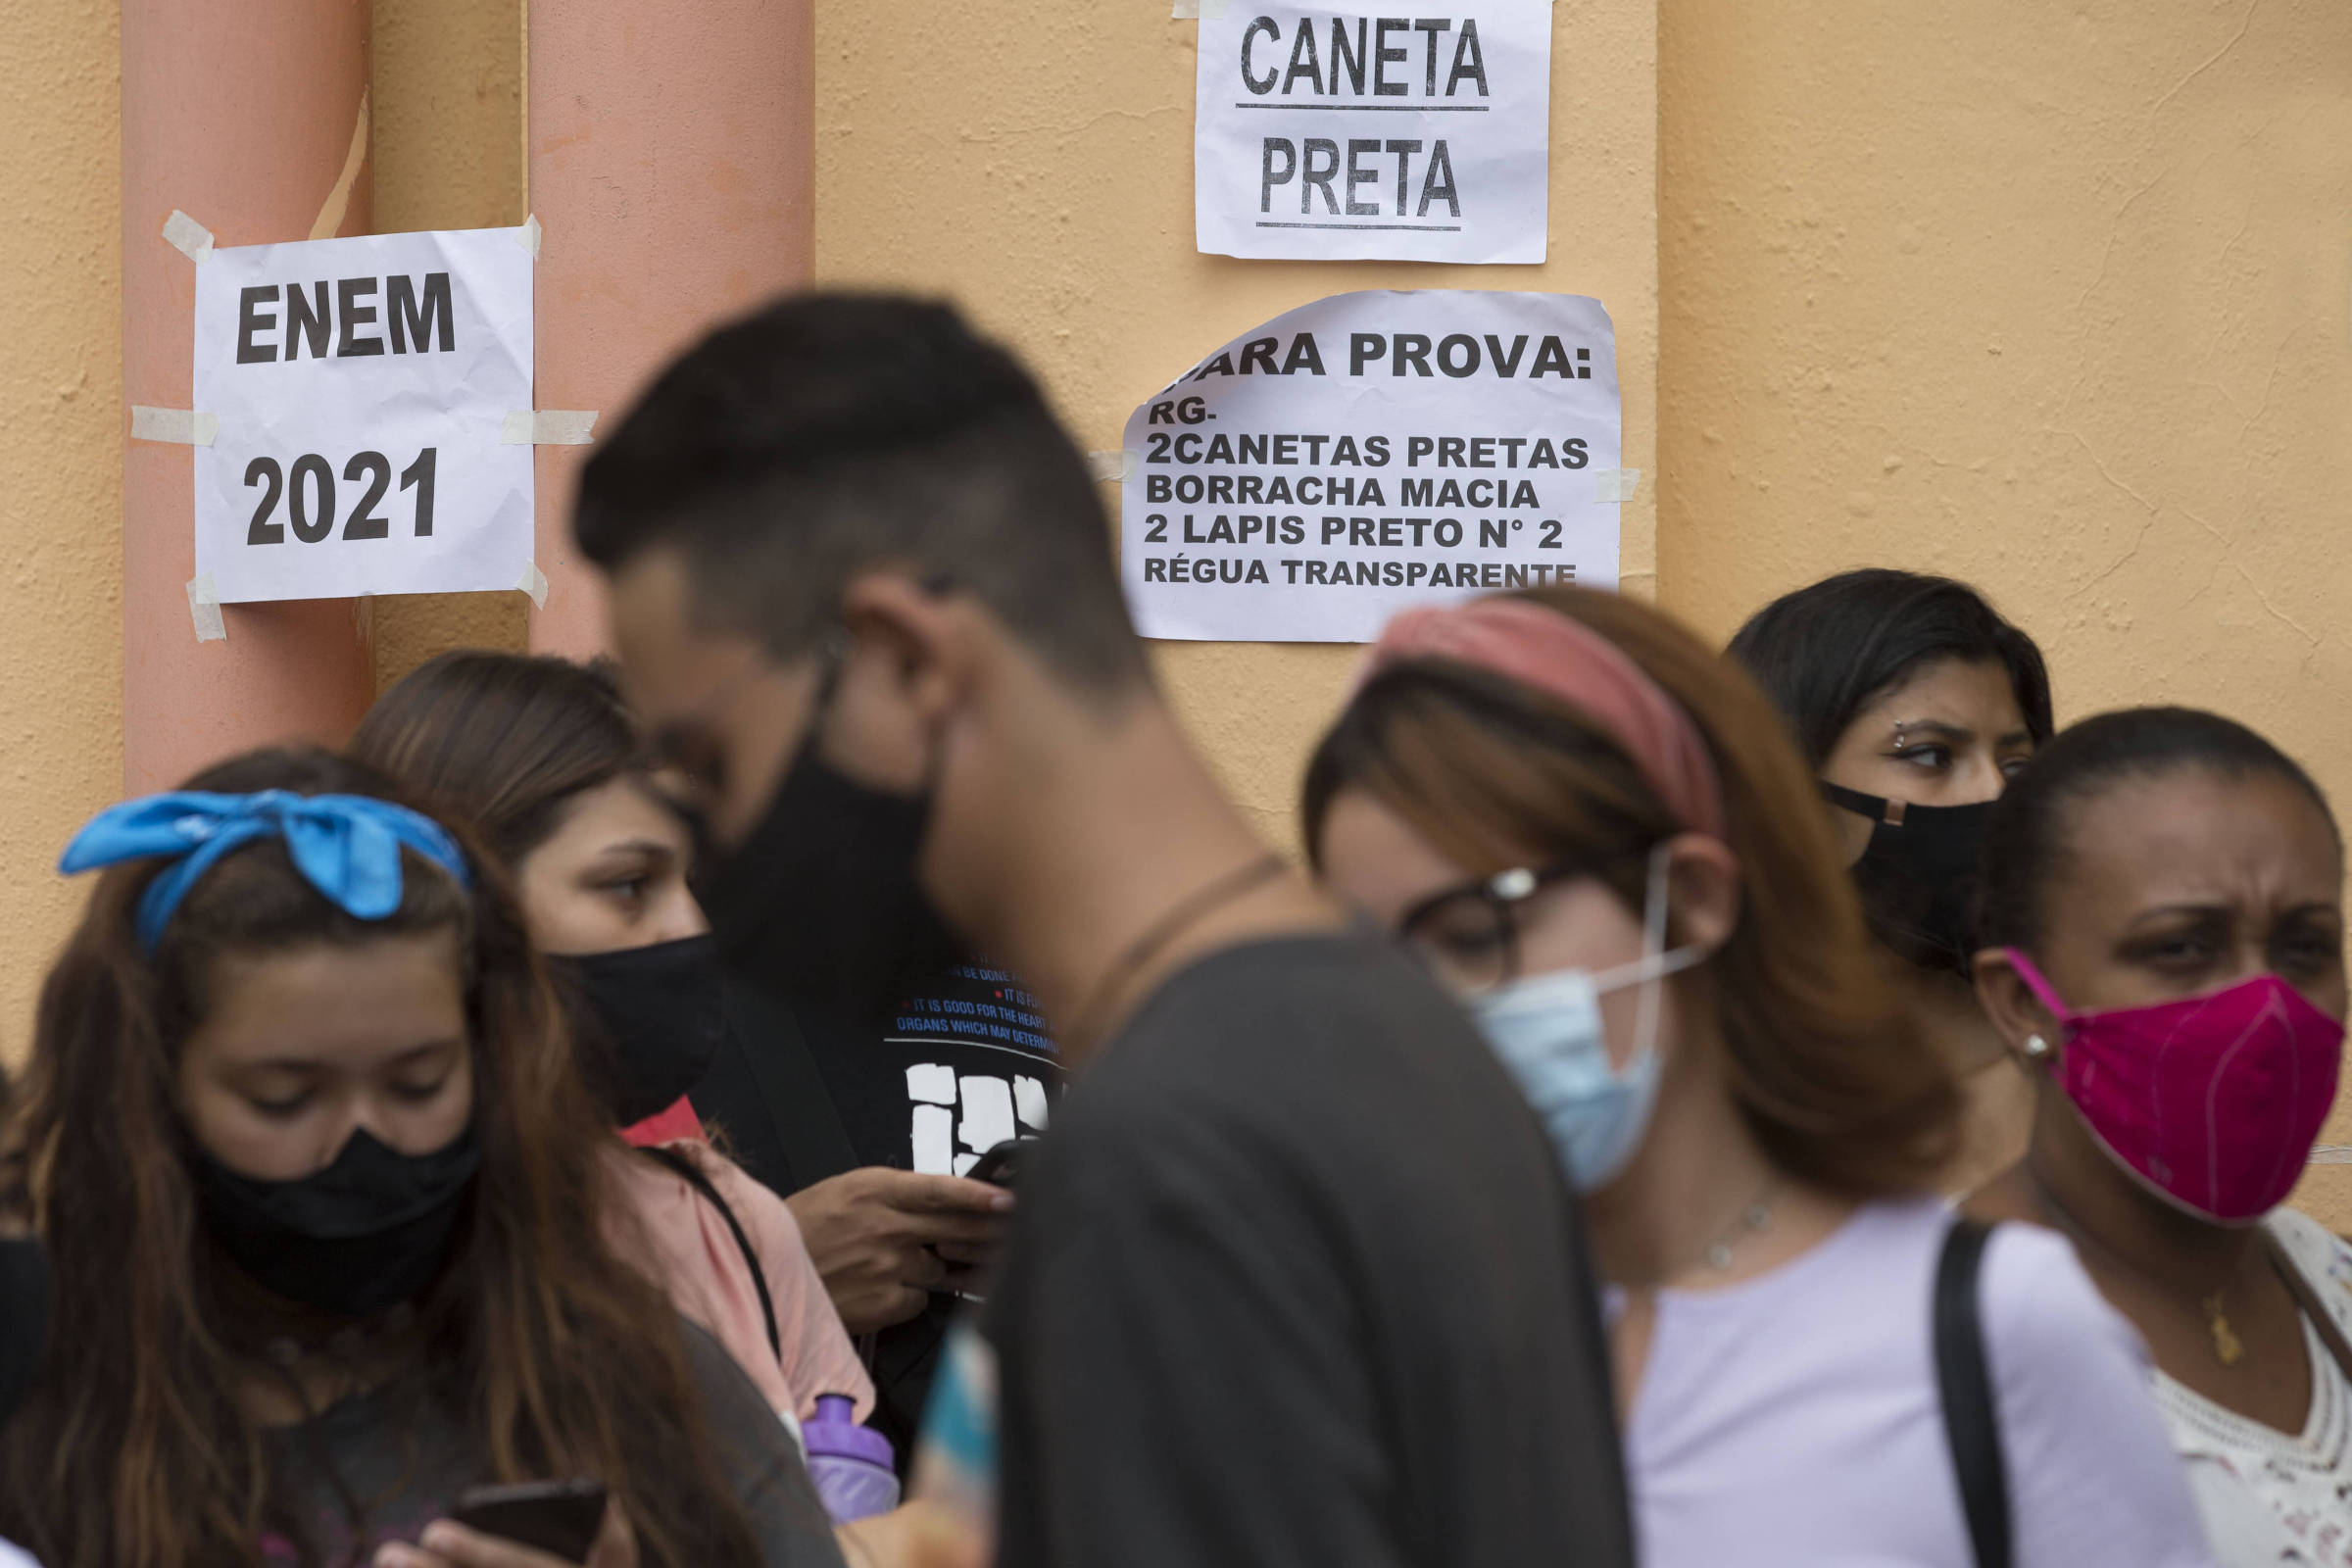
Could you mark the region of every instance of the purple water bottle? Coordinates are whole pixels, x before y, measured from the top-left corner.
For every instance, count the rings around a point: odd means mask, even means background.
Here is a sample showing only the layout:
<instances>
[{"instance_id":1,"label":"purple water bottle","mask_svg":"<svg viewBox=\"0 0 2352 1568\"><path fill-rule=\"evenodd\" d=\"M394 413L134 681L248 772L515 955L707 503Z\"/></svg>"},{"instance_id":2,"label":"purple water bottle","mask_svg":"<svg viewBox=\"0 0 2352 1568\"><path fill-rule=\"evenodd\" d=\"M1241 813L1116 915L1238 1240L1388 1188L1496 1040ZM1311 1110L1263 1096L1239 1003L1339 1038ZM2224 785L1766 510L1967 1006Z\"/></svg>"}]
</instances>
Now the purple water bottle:
<instances>
[{"instance_id":1,"label":"purple water bottle","mask_svg":"<svg viewBox=\"0 0 2352 1568\"><path fill-rule=\"evenodd\" d=\"M890 1511L900 1503L901 1488L893 1465L893 1447L885 1436L855 1423L855 1398L840 1395L820 1395L815 1415L801 1426L808 1470L818 1494L836 1525Z\"/></svg>"}]
</instances>

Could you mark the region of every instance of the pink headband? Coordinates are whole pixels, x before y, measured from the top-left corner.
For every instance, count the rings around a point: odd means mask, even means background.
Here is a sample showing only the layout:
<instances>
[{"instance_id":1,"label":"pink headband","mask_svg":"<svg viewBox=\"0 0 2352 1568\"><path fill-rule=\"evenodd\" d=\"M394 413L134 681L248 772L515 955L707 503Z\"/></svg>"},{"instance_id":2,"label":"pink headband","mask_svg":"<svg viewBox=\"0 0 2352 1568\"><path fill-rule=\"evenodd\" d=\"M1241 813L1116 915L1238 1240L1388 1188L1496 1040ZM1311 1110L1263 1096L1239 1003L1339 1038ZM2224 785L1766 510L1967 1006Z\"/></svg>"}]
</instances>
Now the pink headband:
<instances>
[{"instance_id":1,"label":"pink headband","mask_svg":"<svg viewBox=\"0 0 2352 1568\"><path fill-rule=\"evenodd\" d=\"M1562 701L1617 741L1682 825L1724 839L1726 825L1720 786L1712 760L1688 712L1619 648L1579 620L1524 600L1489 596L1448 607L1417 608L1400 612L1388 623L1359 675L1359 683L1400 662L1423 659L1446 660L1500 674Z\"/></svg>"}]
</instances>

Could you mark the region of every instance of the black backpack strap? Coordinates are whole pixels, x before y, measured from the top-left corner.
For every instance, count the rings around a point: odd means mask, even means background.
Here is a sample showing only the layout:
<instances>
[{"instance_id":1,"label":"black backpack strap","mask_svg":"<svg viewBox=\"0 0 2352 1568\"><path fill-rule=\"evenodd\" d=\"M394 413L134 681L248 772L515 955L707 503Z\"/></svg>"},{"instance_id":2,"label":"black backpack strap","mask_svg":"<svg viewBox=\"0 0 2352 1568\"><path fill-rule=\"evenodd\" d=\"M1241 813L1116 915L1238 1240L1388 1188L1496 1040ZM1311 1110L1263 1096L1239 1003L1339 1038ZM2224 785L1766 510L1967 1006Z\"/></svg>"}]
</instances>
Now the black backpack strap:
<instances>
[{"instance_id":1,"label":"black backpack strap","mask_svg":"<svg viewBox=\"0 0 2352 1568\"><path fill-rule=\"evenodd\" d=\"M1985 1354L1979 1301L1981 1265L1990 1228L1963 1217L1954 1221L1944 1240L1936 1273L1933 1307L1933 1344L1944 1425L1957 1476L1964 1512L1978 1568L2011 1568L2012 1543L2008 1494L1997 1409Z\"/></svg>"},{"instance_id":2,"label":"black backpack strap","mask_svg":"<svg viewBox=\"0 0 2352 1568\"><path fill-rule=\"evenodd\" d=\"M750 1270L764 1319L767 1341L780 1365L782 1360L779 1328L764 1272L742 1224L706 1174L692 1158L670 1148L649 1147L640 1151L686 1181L722 1215Z\"/></svg>"}]
</instances>

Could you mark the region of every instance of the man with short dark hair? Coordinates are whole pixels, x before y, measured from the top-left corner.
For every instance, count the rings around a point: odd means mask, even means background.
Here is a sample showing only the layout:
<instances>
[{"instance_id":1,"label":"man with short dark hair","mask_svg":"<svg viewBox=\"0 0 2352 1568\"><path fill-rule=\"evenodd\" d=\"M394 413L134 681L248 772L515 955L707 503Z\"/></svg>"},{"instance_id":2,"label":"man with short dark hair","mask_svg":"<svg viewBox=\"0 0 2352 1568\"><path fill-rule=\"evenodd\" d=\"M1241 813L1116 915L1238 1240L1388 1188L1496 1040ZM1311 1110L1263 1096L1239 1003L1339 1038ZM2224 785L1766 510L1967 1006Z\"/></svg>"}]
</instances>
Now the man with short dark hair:
<instances>
[{"instance_id":1,"label":"man with short dark hair","mask_svg":"<svg viewBox=\"0 0 2352 1568\"><path fill-rule=\"evenodd\" d=\"M719 942L756 980L837 1007L878 1009L916 973L968 948L1023 977L1080 1075L1021 1173L1014 1231L981 1322L998 1366L1000 1560L1009 1564L1444 1564L1479 1568L1629 1563L1631 1543L1596 1307L1576 1210L1537 1123L1466 1019L1407 964L1348 933L1334 908L1255 838L1214 785L1155 689L1125 613L1102 511L1082 461L1022 368L943 307L888 298L802 295L718 331L670 368L587 466L576 519L580 548L612 575L614 632L640 711L689 775L720 856L708 900Z\"/></svg>"}]
</instances>

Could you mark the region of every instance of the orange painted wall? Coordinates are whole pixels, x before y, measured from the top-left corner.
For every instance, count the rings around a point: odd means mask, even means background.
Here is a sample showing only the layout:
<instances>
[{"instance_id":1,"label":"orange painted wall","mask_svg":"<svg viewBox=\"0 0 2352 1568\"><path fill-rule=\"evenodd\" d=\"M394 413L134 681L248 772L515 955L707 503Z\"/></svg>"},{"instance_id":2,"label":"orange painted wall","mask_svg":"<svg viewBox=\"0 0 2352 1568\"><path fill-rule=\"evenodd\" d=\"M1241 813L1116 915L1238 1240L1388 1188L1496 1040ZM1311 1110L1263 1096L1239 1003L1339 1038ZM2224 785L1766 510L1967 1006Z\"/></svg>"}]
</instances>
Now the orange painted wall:
<instances>
[{"instance_id":1,"label":"orange painted wall","mask_svg":"<svg viewBox=\"0 0 2352 1568\"><path fill-rule=\"evenodd\" d=\"M1002 0L978 18L903 0L818 7L817 263L822 279L951 291L1035 361L1086 445L1110 448L1132 404L1206 348L1288 307L1339 289L1393 285L1557 288L1598 295L1617 318L1626 388L1626 461L1646 474L1625 516L1628 579L1719 637L1769 596L1839 567L1873 561L1951 571L1981 582L2050 649L2064 713L2167 698L2223 707L2272 733L2349 802L2352 576L2340 526L2352 475L2352 9L2338 0L2083 0L2062 9L2017 0L1893 7L1863 0L1556 0L1552 263L1540 270L1240 263L1193 251L1189 195L1194 26L1148 0L1078 7ZM0 0L0 133L43 156L0 161L0 571L17 596L0 628L0 1055L21 1051L33 983L76 898L45 870L65 835L120 779L120 377L115 8L104 0ZM373 190L381 228L511 223L528 212L521 158L523 22L515 0L375 0ZM1337 700L1351 655L1337 648L1166 645L1159 667L1224 776L1272 837L1285 841L1302 751ZM522 645L517 595L380 600L370 610L379 681L453 644ZM2338 1225L2352 1223L2352 1169L2321 1167L2305 1198Z\"/></svg>"},{"instance_id":2,"label":"orange painted wall","mask_svg":"<svg viewBox=\"0 0 2352 1568\"><path fill-rule=\"evenodd\" d=\"M51 872L58 853L89 808L117 794L122 780L122 639L121 601L124 405L122 397L119 35L115 0L0 0L0 145L12 150L0 167L0 1055L14 1060L24 1050L39 978L79 905L78 893Z\"/></svg>"},{"instance_id":3,"label":"orange painted wall","mask_svg":"<svg viewBox=\"0 0 2352 1568\"><path fill-rule=\"evenodd\" d=\"M950 293L1029 358L1089 449L1115 449L1131 409L1217 345L1280 312L1331 293L1385 286L1547 290L1597 296L1614 317L1624 393L1624 464L1655 468L1656 191L1655 7L1647 0L1558 0L1554 12L1550 260L1541 268L1247 262L1197 253L1191 185L1197 23L1170 20L1168 0L1121 0L1073 8L1051 0L997 0L981 24L943 31L940 8L921 0L818 4L817 260L819 281ZM1155 644L1159 672L1230 788L1276 842L1292 843L1297 782L1306 749L1335 707L1356 654L1343 646ZM1625 576L1636 593L1650 588L1654 512L1646 481L1622 512Z\"/></svg>"},{"instance_id":4,"label":"orange painted wall","mask_svg":"<svg viewBox=\"0 0 2352 1568\"><path fill-rule=\"evenodd\" d=\"M2251 722L2308 764L2344 808L2352 808L2352 561L2344 526L2352 501L2352 8L2337 0L2096 0L1888 6L1872 0L1666 0L1661 6L1662 600L1719 637L1770 596L1848 565L1885 563L1975 580L2046 647L2063 720L2117 706L2166 701L2210 707ZM2352 1167L2316 1167L2304 1200L2339 1229L2352 1226ZM2327 1141L2352 1145L2352 1117L2340 1114Z\"/></svg>"}]
</instances>

